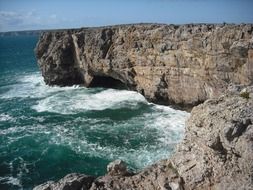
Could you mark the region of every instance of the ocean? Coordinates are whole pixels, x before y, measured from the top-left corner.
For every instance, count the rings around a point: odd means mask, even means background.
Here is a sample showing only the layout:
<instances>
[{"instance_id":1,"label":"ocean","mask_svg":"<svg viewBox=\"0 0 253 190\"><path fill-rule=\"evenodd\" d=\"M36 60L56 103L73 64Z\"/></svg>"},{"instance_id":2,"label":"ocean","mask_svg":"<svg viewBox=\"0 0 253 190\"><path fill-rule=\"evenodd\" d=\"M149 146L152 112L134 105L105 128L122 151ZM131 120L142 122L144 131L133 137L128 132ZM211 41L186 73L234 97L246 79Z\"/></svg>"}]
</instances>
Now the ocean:
<instances>
[{"instance_id":1,"label":"ocean","mask_svg":"<svg viewBox=\"0 0 253 190\"><path fill-rule=\"evenodd\" d=\"M45 84L37 66L33 50L38 40L38 36L6 36L0 38L0 189L32 189L34 186L49 180L57 180L71 172L78 172L90 175L102 175L106 173L106 167L108 163L116 159L121 159L125 161L131 170L137 171L161 159L169 157L175 149L175 145L184 137L185 120L189 117L189 113L173 109L167 106L163 106L150 103L139 93L126 90L98 88L87 88L79 86L63 87L50 87Z\"/></svg>"}]
</instances>

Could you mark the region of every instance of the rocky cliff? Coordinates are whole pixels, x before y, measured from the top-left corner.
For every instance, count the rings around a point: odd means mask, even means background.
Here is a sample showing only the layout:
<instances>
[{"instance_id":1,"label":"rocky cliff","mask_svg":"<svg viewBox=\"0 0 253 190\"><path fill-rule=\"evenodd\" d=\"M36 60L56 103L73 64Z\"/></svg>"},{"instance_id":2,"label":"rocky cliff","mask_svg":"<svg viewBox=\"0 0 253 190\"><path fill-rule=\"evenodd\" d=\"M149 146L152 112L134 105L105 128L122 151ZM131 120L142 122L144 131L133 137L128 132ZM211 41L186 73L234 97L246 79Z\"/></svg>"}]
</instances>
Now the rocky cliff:
<instances>
[{"instance_id":1,"label":"rocky cliff","mask_svg":"<svg viewBox=\"0 0 253 190\"><path fill-rule=\"evenodd\" d=\"M65 177L58 182L48 182L36 187L35 190L57 190L61 189L78 190L152 190L249 190L253 190L253 86L242 89L239 85L231 88L223 95L217 98L207 100L202 104L193 108L191 115L187 123L185 137L183 141L179 144L175 153L171 159L163 160L149 167L138 173L134 173L128 172L125 163L118 160L108 165L108 174L97 178L78 174L72 174Z\"/></svg>"},{"instance_id":2,"label":"rocky cliff","mask_svg":"<svg viewBox=\"0 0 253 190\"><path fill-rule=\"evenodd\" d=\"M36 49L37 59L46 83L50 85L65 85L82 84L88 87L101 86L112 87L123 85L127 88L140 92L149 100L165 104L174 104L188 106L192 106L204 101L204 103L193 108L191 116L186 125L186 132L184 140L179 144L175 153L170 159L163 160L137 173L130 173L123 162L116 161L108 165L108 172L105 176L97 177L88 176L81 174L71 174L56 182L48 182L34 188L38 190L68 189L72 190L87 189L93 190L98 189L131 189L186 190L191 189L232 190L243 189L248 190L253 189L253 85L253 34L253 25L210 25L205 24L177 26L173 25L140 24L136 25L128 25L47 32L42 35Z\"/></svg>"},{"instance_id":3,"label":"rocky cliff","mask_svg":"<svg viewBox=\"0 0 253 190\"><path fill-rule=\"evenodd\" d=\"M249 85L253 83L253 24L231 25L225 24L215 25L211 24L181 25L137 24L135 25L125 25L91 28L86 28L71 30L65 30L50 32L46 32L42 34L35 50L38 61L40 67L46 83L50 85L65 85L82 84L86 86L106 86L113 87L118 84L122 83L128 88L140 92L149 100L158 103L184 105L195 105L209 98L215 97L223 92L227 88L229 84L236 84Z\"/></svg>"}]
</instances>

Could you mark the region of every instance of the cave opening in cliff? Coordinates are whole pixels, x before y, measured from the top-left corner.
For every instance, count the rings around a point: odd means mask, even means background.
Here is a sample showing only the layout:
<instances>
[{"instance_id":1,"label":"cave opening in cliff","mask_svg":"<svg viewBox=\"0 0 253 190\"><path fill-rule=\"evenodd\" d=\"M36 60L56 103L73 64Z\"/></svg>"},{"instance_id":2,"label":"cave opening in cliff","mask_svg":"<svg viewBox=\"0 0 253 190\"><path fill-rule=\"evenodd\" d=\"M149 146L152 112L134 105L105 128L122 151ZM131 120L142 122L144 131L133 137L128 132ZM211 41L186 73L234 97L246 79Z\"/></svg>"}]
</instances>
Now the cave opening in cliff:
<instances>
[{"instance_id":1,"label":"cave opening in cliff","mask_svg":"<svg viewBox=\"0 0 253 190\"><path fill-rule=\"evenodd\" d=\"M121 81L108 76L94 76L89 86L90 87L101 87L105 88L122 89L127 89L127 86L122 82Z\"/></svg>"}]
</instances>

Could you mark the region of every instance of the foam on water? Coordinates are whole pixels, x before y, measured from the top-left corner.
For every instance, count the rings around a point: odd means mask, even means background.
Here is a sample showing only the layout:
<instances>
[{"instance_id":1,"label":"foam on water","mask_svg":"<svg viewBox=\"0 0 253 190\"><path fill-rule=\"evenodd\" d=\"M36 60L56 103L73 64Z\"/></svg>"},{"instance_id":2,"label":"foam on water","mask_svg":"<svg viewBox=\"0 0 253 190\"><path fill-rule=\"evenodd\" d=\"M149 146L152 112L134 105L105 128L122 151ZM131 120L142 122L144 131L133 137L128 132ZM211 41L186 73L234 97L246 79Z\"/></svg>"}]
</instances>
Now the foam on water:
<instances>
[{"instance_id":1,"label":"foam on water","mask_svg":"<svg viewBox=\"0 0 253 190\"><path fill-rule=\"evenodd\" d=\"M189 117L189 113L182 111L173 109L167 106L165 106L157 105L153 104L155 111L153 115L152 113L152 119L147 121L147 126L151 126L156 128L159 132L161 135L158 139L163 143L169 145L173 145L178 143L183 137L185 130L185 122L188 117Z\"/></svg>"},{"instance_id":2,"label":"foam on water","mask_svg":"<svg viewBox=\"0 0 253 190\"><path fill-rule=\"evenodd\" d=\"M16 83L17 84L9 85L8 88L9 90L1 95L0 98L4 99L21 98L40 98L47 97L47 96L58 92L70 90L75 89L79 87L80 86L76 85L69 87L56 87L58 86L51 87L46 85L43 79L43 78L39 72L35 72L37 73L34 73L18 77Z\"/></svg>"},{"instance_id":3,"label":"foam on water","mask_svg":"<svg viewBox=\"0 0 253 190\"><path fill-rule=\"evenodd\" d=\"M39 112L51 112L63 114L73 114L88 110L97 110L114 109L118 109L124 107L134 107L140 102L146 102L145 98L136 92L123 90L118 90L110 89L99 92L93 94L87 93L87 89L83 88L75 90L67 91L63 93L58 93L54 95L48 97L39 101L37 105L33 106L33 110L34 109Z\"/></svg>"},{"instance_id":4,"label":"foam on water","mask_svg":"<svg viewBox=\"0 0 253 190\"><path fill-rule=\"evenodd\" d=\"M12 177L0 177L0 185L1 183L4 184L8 184L20 187L22 187L22 186L19 179L11 176Z\"/></svg>"},{"instance_id":5,"label":"foam on water","mask_svg":"<svg viewBox=\"0 0 253 190\"><path fill-rule=\"evenodd\" d=\"M14 118L11 116L7 114L2 113L1 115L0 113L0 122L13 120Z\"/></svg>"},{"instance_id":6,"label":"foam on water","mask_svg":"<svg viewBox=\"0 0 253 190\"><path fill-rule=\"evenodd\" d=\"M50 147L55 146L64 147L78 155L82 158L99 158L108 160L121 159L126 161L132 167L136 169L140 169L155 162L160 159L167 158L172 152L176 144L182 139L184 132L184 125L185 121L189 115L187 112L175 110L167 106L162 106L147 102L145 98L140 94L136 92L124 90L106 89L99 88L91 89L77 86L67 87L50 87L45 84L39 73L35 73L17 77L17 83L2 87L8 90L0 95L0 99L10 103L16 99L25 101L22 108L26 110L29 114L19 110L21 114L15 116L17 110L13 113L0 113L0 122L9 122L11 126L0 129L0 137L4 138L4 144L0 145L1 150L5 147L11 147L16 144L21 144L20 148L27 150L34 142L40 151L40 157L30 161L27 160L9 161L9 166L15 161L18 167L19 174L5 176L0 178L0 183L9 183L21 187L23 176L29 175L31 171L28 170L26 166L32 167L29 163L36 163L46 155L50 155ZM22 150L14 149L14 153ZM8 155L6 151L3 154Z\"/></svg>"}]
</instances>

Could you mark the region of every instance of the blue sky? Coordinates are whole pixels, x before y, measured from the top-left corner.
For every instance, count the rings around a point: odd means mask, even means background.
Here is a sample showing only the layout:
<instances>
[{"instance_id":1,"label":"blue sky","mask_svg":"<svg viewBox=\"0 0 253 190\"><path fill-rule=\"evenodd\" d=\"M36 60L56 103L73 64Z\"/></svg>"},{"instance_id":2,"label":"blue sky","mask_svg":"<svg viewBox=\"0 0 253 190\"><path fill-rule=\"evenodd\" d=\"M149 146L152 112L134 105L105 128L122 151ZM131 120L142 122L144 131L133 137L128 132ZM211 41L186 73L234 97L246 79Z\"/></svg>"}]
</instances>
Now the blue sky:
<instances>
[{"instance_id":1,"label":"blue sky","mask_svg":"<svg viewBox=\"0 0 253 190\"><path fill-rule=\"evenodd\" d=\"M156 23L180 24L189 23L220 23L224 22L231 23L253 23L253 0L0 0L0 31L9 31L22 30L41 29L70 28L119 24L130 23L137 23L141 22Z\"/></svg>"}]
</instances>

